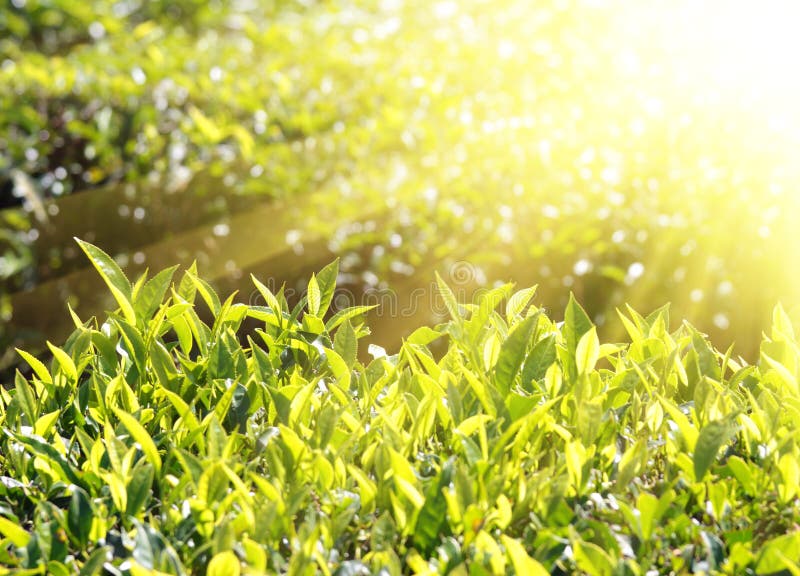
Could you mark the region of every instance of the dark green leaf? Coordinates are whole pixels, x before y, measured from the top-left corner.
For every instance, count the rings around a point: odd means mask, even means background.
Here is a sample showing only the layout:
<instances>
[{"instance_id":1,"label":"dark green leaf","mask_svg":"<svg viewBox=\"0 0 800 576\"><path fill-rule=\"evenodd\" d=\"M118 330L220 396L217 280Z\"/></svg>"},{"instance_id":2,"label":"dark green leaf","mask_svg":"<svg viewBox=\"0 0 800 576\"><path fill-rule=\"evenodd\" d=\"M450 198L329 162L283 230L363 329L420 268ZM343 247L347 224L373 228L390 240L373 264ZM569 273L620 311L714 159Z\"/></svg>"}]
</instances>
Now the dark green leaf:
<instances>
[{"instance_id":1,"label":"dark green leaf","mask_svg":"<svg viewBox=\"0 0 800 576\"><path fill-rule=\"evenodd\" d=\"M523 363L532 332L538 321L538 314L524 320L515 328L502 344L495 368L495 379L498 391L504 398L511 388L522 364Z\"/></svg>"},{"instance_id":2,"label":"dark green leaf","mask_svg":"<svg viewBox=\"0 0 800 576\"><path fill-rule=\"evenodd\" d=\"M144 374L146 370L146 351L144 341L141 334L134 325L120 319L115 319L114 322L118 327L123 336L125 347L139 373Z\"/></svg>"},{"instance_id":3,"label":"dark green leaf","mask_svg":"<svg viewBox=\"0 0 800 576\"><path fill-rule=\"evenodd\" d=\"M72 483L84 487L84 483L79 477L76 472L65 458L56 449L39 438L31 435L24 435L17 434L6 429L6 434L27 448L32 455L42 457L48 460L50 465L58 469L64 479Z\"/></svg>"},{"instance_id":4,"label":"dark green leaf","mask_svg":"<svg viewBox=\"0 0 800 576\"><path fill-rule=\"evenodd\" d=\"M537 381L543 378L547 370L556 360L556 338L554 334L550 334L536 343L525 361L522 373L522 381L525 386L533 381Z\"/></svg>"},{"instance_id":5,"label":"dark green leaf","mask_svg":"<svg viewBox=\"0 0 800 576\"><path fill-rule=\"evenodd\" d=\"M15 397L17 402L28 421L28 426L34 426L38 417L38 407L32 391L27 381L18 370L15 375L15 383L16 393Z\"/></svg>"},{"instance_id":6,"label":"dark green leaf","mask_svg":"<svg viewBox=\"0 0 800 576\"><path fill-rule=\"evenodd\" d=\"M694 457L694 469L696 480L699 481L703 480L708 470L716 459L719 449L729 441L736 431L735 425L729 420L708 422L700 431L695 448Z\"/></svg>"},{"instance_id":7,"label":"dark green leaf","mask_svg":"<svg viewBox=\"0 0 800 576\"><path fill-rule=\"evenodd\" d=\"M109 547L104 546L98 548L92 552L88 559L84 563L79 573L79 576L96 576L102 573L103 567L111 551Z\"/></svg>"},{"instance_id":8,"label":"dark green leaf","mask_svg":"<svg viewBox=\"0 0 800 576\"><path fill-rule=\"evenodd\" d=\"M89 538L94 517L94 513L89 496L81 487L74 487L68 511L68 526L71 534L82 546L86 546Z\"/></svg>"},{"instance_id":9,"label":"dark green leaf","mask_svg":"<svg viewBox=\"0 0 800 576\"><path fill-rule=\"evenodd\" d=\"M133 516L137 515L145 506L151 495L154 476L154 467L148 462L140 462L134 469L129 482L126 487L127 493L126 514Z\"/></svg>"},{"instance_id":10,"label":"dark green leaf","mask_svg":"<svg viewBox=\"0 0 800 576\"><path fill-rule=\"evenodd\" d=\"M440 541L443 536L448 536L450 532L447 517L447 502L442 492L450 486L452 479L452 459L446 462L439 473L430 483L425 492L425 502L420 510L413 536L414 546L424 554L428 554Z\"/></svg>"}]
</instances>

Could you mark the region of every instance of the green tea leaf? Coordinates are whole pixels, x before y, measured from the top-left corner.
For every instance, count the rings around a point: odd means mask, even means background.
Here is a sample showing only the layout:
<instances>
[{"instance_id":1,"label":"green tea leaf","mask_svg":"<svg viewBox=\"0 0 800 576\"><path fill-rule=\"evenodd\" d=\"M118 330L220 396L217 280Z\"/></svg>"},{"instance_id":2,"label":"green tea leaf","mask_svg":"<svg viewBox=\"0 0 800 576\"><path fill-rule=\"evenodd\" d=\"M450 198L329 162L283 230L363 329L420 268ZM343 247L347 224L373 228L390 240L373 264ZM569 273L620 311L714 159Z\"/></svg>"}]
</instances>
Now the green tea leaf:
<instances>
[{"instance_id":1,"label":"green tea leaf","mask_svg":"<svg viewBox=\"0 0 800 576\"><path fill-rule=\"evenodd\" d=\"M71 535L84 547L88 542L94 517L94 513L89 495L84 490L79 487L73 487L68 512L68 525Z\"/></svg>"},{"instance_id":2,"label":"green tea leaf","mask_svg":"<svg viewBox=\"0 0 800 576\"><path fill-rule=\"evenodd\" d=\"M77 485L84 486L84 482L79 477L68 461L52 446L35 436L17 434L6 429L5 433L12 438L27 448L32 455L41 457L48 461L50 465L58 470L64 480Z\"/></svg>"},{"instance_id":3,"label":"green tea leaf","mask_svg":"<svg viewBox=\"0 0 800 576\"><path fill-rule=\"evenodd\" d=\"M149 350L149 360L157 376L159 382L164 388L169 388L173 379L179 374L176 368L168 350L165 347L158 339L154 339L151 344Z\"/></svg>"},{"instance_id":4,"label":"green tea leaf","mask_svg":"<svg viewBox=\"0 0 800 576\"><path fill-rule=\"evenodd\" d=\"M756 563L756 570L758 574L779 574L786 568L787 560L797 563L800 562L800 531L794 531L794 532L776 537L769 540L761 547Z\"/></svg>"},{"instance_id":5,"label":"green tea leaf","mask_svg":"<svg viewBox=\"0 0 800 576\"><path fill-rule=\"evenodd\" d=\"M376 308L378 305L357 305L359 306L349 307L338 312L332 317L328 321L325 325L326 331L331 332L344 321L353 318Z\"/></svg>"},{"instance_id":6,"label":"green tea leaf","mask_svg":"<svg viewBox=\"0 0 800 576\"><path fill-rule=\"evenodd\" d=\"M126 486L127 497L125 513L131 516L136 516L146 504L152 493L154 474L154 467L148 462L136 466Z\"/></svg>"},{"instance_id":7,"label":"green tea leaf","mask_svg":"<svg viewBox=\"0 0 800 576\"><path fill-rule=\"evenodd\" d=\"M563 331L568 351L573 357L576 353L578 344L580 340L593 326L592 322L584 310L577 301L571 292L569 300L566 310Z\"/></svg>"},{"instance_id":8,"label":"green tea leaf","mask_svg":"<svg viewBox=\"0 0 800 576\"><path fill-rule=\"evenodd\" d=\"M16 546L21 548L26 546L30 542L31 535L17 524L0 515L0 534L7 538Z\"/></svg>"},{"instance_id":9,"label":"green tea leaf","mask_svg":"<svg viewBox=\"0 0 800 576\"><path fill-rule=\"evenodd\" d=\"M506 298L512 287L512 284L506 284L499 287L494 288L480 296L477 305L477 310L474 310L468 322L466 323L467 331L471 340L478 342L480 333L486 329L487 322L490 316L502 300Z\"/></svg>"},{"instance_id":10,"label":"green tea leaf","mask_svg":"<svg viewBox=\"0 0 800 576\"><path fill-rule=\"evenodd\" d=\"M741 486L748 495L755 496L756 486L753 473L748 464L741 458L737 456L732 456L728 459L727 464L728 468Z\"/></svg>"},{"instance_id":11,"label":"green tea leaf","mask_svg":"<svg viewBox=\"0 0 800 576\"><path fill-rule=\"evenodd\" d=\"M691 423L688 417L672 402L665 398L660 398L662 406L676 424L689 452L694 452L698 436L698 430Z\"/></svg>"},{"instance_id":12,"label":"green tea leaf","mask_svg":"<svg viewBox=\"0 0 800 576\"><path fill-rule=\"evenodd\" d=\"M439 542L442 534L449 532L447 517L447 503L443 491L448 488L451 482L453 461L449 460L429 485L425 493L425 501L419 513L415 530L413 536L414 545L424 553L429 553L435 544Z\"/></svg>"},{"instance_id":13,"label":"green tea leaf","mask_svg":"<svg viewBox=\"0 0 800 576\"><path fill-rule=\"evenodd\" d=\"M647 445L645 440L641 439L634 444L628 447L619 461L616 482L618 489L623 490L626 488L633 478L641 474L646 463L647 457Z\"/></svg>"},{"instance_id":14,"label":"green tea leaf","mask_svg":"<svg viewBox=\"0 0 800 576\"><path fill-rule=\"evenodd\" d=\"M512 391L506 396L505 403L512 423L532 413L539 403L539 399L534 396L524 396Z\"/></svg>"},{"instance_id":15,"label":"green tea leaf","mask_svg":"<svg viewBox=\"0 0 800 576\"><path fill-rule=\"evenodd\" d=\"M132 361L140 374L144 374L146 370L146 364L147 354L142 334L137 330L136 326L122 320L115 319L114 323L119 329L123 337L125 347L130 354Z\"/></svg>"},{"instance_id":16,"label":"green tea leaf","mask_svg":"<svg viewBox=\"0 0 800 576\"><path fill-rule=\"evenodd\" d=\"M442 336L442 333L427 326L423 326L414 330L405 341L410 344L426 346L437 339Z\"/></svg>"},{"instance_id":17,"label":"green tea leaf","mask_svg":"<svg viewBox=\"0 0 800 576\"><path fill-rule=\"evenodd\" d=\"M134 416L114 406L113 410L115 414L141 448L143 453L150 463L154 466L156 473L160 471L162 463L158 450L150 435Z\"/></svg>"},{"instance_id":18,"label":"green tea leaf","mask_svg":"<svg viewBox=\"0 0 800 576\"><path fill-rule=\"evenodd\" d=\"M502 534L500 538L516 574L531 576L548 576L550 573L543 565L528 555L523 546L519 541L504 534Z\"/></svg>"},{"instance_id":19,"label":"green tea leaf","mask_svg":"<svg viewBox=\"0 0 800 576\"><path fill-rule=\"evenodd\" d=\"M689 325L692 336L692 345L697 354L697 360L700 375L708 376L715 380L719 380L721 376L720 368L716 353L706 340L703 335Z\"/></svg>"},{"instance_id":20,"label":"green tea leaf","mask_svg":"<svg viewBox=\"0 0 800 576\"><path fill-rule=\"evenodd\" d=\"M695 477L697 481L702 481L708 470L715 460L720 448L729 441L736 431L736 427L728 420L722 421L713 421L708 423L700 430L694 452L694 465Z\"/></svg>"},{"instance_id":21,"label":"green tea leaf","mask_svg":"<svg viewBox=\"0 0 800 576\"><path fill-rule=\"evenodd\" d=\"M52 384L52 377L44 364L39 360L27 352L18 348L15 348L18 354L30 365L34 372L43 383L48 384Z\"/></svg>"},{"instance_id":22,"label":"green tea leaf","mask_svg":"<svg viewBox=\"0 0 800 576\"><path fill-rule=\"evenodd\" d=\"M137 320L135 310L132 303L132 285L114 260L100 248L76 238L75 240L86 254L109 288L128 322L135 325Z\"/></svg>"},{"instance_id":23,"label":"green tea leaf","mask_svg":"<svg viewBox=\"0 0 800 576\"><path fill-rule=\"evenodd\" d=\"M213 314L215 318L219 315L221 307L220 299L212 287L204 280L188 269L186 275L193 284L195 288L200 294L209 309Z\"/></svg>"},{"instance_id":24,"label":"green tea leaf","mask_svg":"<svg viewBox=\"0 0 800 576\"><path fill-rule=\"evenodd\" d=\"M327 313L333 298L337 282L339 266L339 260L338 258L324 267L317 273L316 278L320 292L320 300L319 309L317 315L322 318Z\"/></svg>"},{"instance_id":25,"label":"green tea leaf","mask_svg":"<svg viewBox=\"0 0 800 576\"><path fill-rule=\"evenodd\" d=\"M603 417L603 408L601 402L595 399L584 401L579 403L578 410L578 419L577 426L578 432L584 445L587 446L594 444L599 432Z\"/></svg>"},{"instance_id":26,"label":"green tea leaf","mask_svg":"<svg viewBox=\"0 0 800 576\"><path fill-rule=\"evenodd\" d=\"M761 359L768 367L774 371L777 376L784 384L790 390L796 393L800 393L800 384L798 384L797 378L781 363L773 359L762 351L761 355Z\"/></svg>"},{"instance_id":27,"label":"green tea leaf","mask_svg":"<svg viewBox=\"0 0 800 576\"><path fill-rule=\"evenodd\" d=\"M503 397L507 395L518 373L524 359L531 334L538 320L538 315L527 318L517 325L513 332L503 342L495 368L495 380L497 384L498 390Z\"/></svg>"},{"instance_id":28,"label":"green tea leaf","mask_svg":"<svg viewBox=\"0 0 800 576\"><path fill-rule=\"evenodd\" d=\"M277 298L268 287L259 281L255 276L251 274L251 281L252 281L263 298L266 304L276 315L279 320L282 318L282 308Z\"/></svg>"},{"instance_id":29,"label":"green tea leaf","mask_svg":"<svg viewBox=\"0 0 800 576\"><path fill-rule=\"evenodd\" d=\"M598 359L599 359L600 345L595 326L592 326L580 339L577 346L576 353L576 365L579 375L586 374L593 370Z\"/></svg>"},{"instance_id":30,"label":"green tea leaf","mask_svg":"<svg viewBox=\"0 0 800 576\"><path fill-rule=\"evenodd\" d=\"M34 425L34 433L45 438L47 436L61 415L61 410L58 409L41 416L37 419Z\"/></svg>"},{"instance_id":31,"label":"green tea leaf","mask_svg":"<svg viewBox=\"0 0 800 576\"><path fill-rule=\"evenodd\" d=\"M614 565L612 560L608 553L599 546L591 542L575 541L573 544L573 551L576 564L580 570L591 576L611 576L614 571Z\"/></svg>"},{"instance_id":32,"label":"green tea leaf","mask_svg":"<svg viewBox=\"0 0 800 576\"><path fill-rule=\"evenodd\" d=\"M245 377L245 374L239 374L238 371L246 372L246 368L240 361L242 352L239 344L235 336L228 332L224 332L214 341L208 354L208 361L207 368L209 377L213 379L233 379L240 375Z\"/></svg>"},{"instance_id":33,"label":"green tea leaf","mask_svg":"<svg viewBox=\"0 0 800 576\"><path fill-rule=\"evenodd\" d=\"M177 289L175 293L177 297L175 299L178 301L185 301L191 304L194 304L197 290L191 276L197 274L197 270L196 261L193 261L189 268L185 270Z\"/></svg>"},{"instance_id":34,"label":"green tea leaf","mask_svg":"<svg viewBox=\"0 0 800 576\"><path fill-rule=\"evenodd\" d=\"M48 341L47 345L53 354L62 372L72 384L76 384L78 380L78 376L77 369L71 357L60 348L55 346Z\"/></svg>"},{"instance_id":35,"label":"green tea leaf","mask_svg":"<svg viewBox=\"0 0 800 576\"><path fill-rule=\"evenodd\" d=\"M336 333L334 340L334 349L342 358L350 369L352 369L357 357L358 343L357 337L355 331L348 320L341 324Z\"/></svg>"},{"instance_id":36,"label":"green tea leaf","mask_svg":"<svg viewBox=\"0 0 800 576\"><path fill-rule=\"evenodd\" d=\"M79 573L79 576L95 576L102 573L103 567L107 560L107 556L111 553L110 547L102 546L94 550L89 556L83 564Z\"/></svg>"},{"instance_id":37,"label":"green tea leaf","mask_svg":"<svg viewBox=\"0 0 800 576\"><path fill-rule=\"evenodd\" d=\"M460 312L459 305L452 291L441 277L437 271L436 273L436 280L439 294L443 299L446 307L452 319L457 322L461 322L463 319Z\"/></svg>"},{"instance_id":38,"label":"green tea leaf","mask_svg":"<svg viewBox=\"0 0 800 576\"><path fill-rule=\"evenodd\" d=\"M537 285L517 291L510 297L506 305L506 316L507 322L512 323L513 319L522 312L532 299L537 289Z\"/></svg>"},{"instance_id":39,"label":"green tea leaf","mask_svg":"<svg viewBox=\"0 0 800 576\"><path fill-rule=\"evenodd\" d=\"M545 376L547 369L556 361L556 338L555 334L550 334L536 343L525 361L522 371L522 380L524 384L540 380Z\"/></svg>"},{"instance_id":40,"label":"green tea leaf","mask_svg":"<svg viewBox=\"0 0 800 576\"><path fill-rule=\"evenodd\" d=\"M321 302L321 292L315 275L313 273L308 283L307 293L308 303L308 309L311 314L315 316L319 314Z\"/></svg>"},{"instance_id":41,"label":"green tea leaf","mask_svg":"<svg viewBox=\"0 0 800 576\"><path fill-rule=\"evenodd\" d=\"M16 399L18 403L27 419L29 426L33 426L38 417L38 407L33 393L27 381L18 370L15 376Z\"/></svg>"},{"instance_id":42,"label":"green tea leaf","mask_svg":"<svg viewBox=\"0 0 800 576\"><path fill-rule=\"evenodd\" d=\"M148 281L144 285L137 293L133 295L133 305L138 319L145 321L150 319L161 304L165 295L168 290L175 272L179 266L176 265L161 271Z\"/></svg>"},{"instance_id":43,"label":"green tea leaf","mask_svg":"<svg viewBox=\"0 0 800 576\"><path fill-rule=\"evenodd\" d=\"M642 492L637 499L637 508L639 515L643 537L648 541L650 540L655 524L658 520L658 498L650 493Z\"/></svg>"},{"instance_id":44,"label":"green tea leaf","mask_svg":"<svg viewBox=\"0 0 800 576\"><path fill-rule=\"evenodd\" d=\"M784 341L795 342L795 335L791 320L781 304L780 302L773 308L772 321L772 340L777 341Z\"/></svg>"},{"instance_id":45,"label":"green tea leaf","mask_svg":"<svg viewBox=\"0 0 800 576\"><path fill-rule=\"evenodd\" d=\"M666 303L649 314L645 320L650 329L648 335L661 338L666 333L669 331L670 317L670 303Z\"/></svg>"}]
</instances>

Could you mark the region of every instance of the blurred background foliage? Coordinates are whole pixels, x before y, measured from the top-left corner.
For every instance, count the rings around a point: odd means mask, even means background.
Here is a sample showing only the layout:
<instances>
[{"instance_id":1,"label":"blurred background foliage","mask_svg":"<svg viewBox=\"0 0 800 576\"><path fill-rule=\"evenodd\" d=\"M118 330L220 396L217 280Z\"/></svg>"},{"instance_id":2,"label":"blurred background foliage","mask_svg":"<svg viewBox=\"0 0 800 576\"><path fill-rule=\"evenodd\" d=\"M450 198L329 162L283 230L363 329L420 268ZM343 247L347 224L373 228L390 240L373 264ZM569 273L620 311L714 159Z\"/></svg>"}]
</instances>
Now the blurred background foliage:
<instances>
[{"instance_id":1,"label":"blurred background foliage","mask_svg":"<svg viewBox=\"0 0 800 576\"><path fill-rule=\"evenodd\" d=\"M754 11L742 2L639 1L549 0L533 4L523 1L322 0L146 1L5 0L0 17L0 348L58 337L67 299L86 316L96 295L71 237L76 235L98 244L133 271L197 259L203 274L232 289L248 272L297 280L337 254L342 257L342 283L355 294L392 289L408 301L376 325L378 341L391 345L431 312L430 300L418 300L414 314L409 295L429 289L434 269L454 271L450 282L468 291L503 280L540 284L539 300L559 311L574 290L609 339L623 334L613 310L626 302L643 311L671 301L677 317L688 317L723 347L736 340L739 353L753 356L772 307L779 299L796 318L798 273L791 259L800 238L798 203L800 129L786 31L770 1Z\"/></svg>"}]
</instances>

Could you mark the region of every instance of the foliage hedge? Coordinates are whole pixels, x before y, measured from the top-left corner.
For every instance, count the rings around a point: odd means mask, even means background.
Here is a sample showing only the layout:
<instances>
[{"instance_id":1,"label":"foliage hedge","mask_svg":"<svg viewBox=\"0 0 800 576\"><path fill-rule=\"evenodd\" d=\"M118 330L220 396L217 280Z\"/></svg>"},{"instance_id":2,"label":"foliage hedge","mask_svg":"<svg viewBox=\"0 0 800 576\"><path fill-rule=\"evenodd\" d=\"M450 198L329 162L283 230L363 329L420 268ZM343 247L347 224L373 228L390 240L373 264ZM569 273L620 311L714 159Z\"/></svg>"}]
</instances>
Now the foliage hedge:
<instances>
[{"instance_id":1,"label":"foliage hedge","mask_svg":"<svg viewBox=\"0 0 800 576\"><path fill-rule=\"evenodd\" d=\"M264 306L222 301L192 267L174 282L175 267L131 284L111 258L91 244L80 243L120 305L104 319L83 321L70 309L77 329L61 346L52 345L50 366L21 350L33 373L29 378L20 374L0 392L0 573L101 574L534 574L638 575L660 573L795 574L799 572L798 347L792 327L780 306L775 309L772 331L763 338L760 361L753 366L717 350L689 322L672 331L667 306L645 317L630 309L619 314L631 341L601 344L589 317L572 297L559 323L532 304L535 287L516 291L509 283L484 292L473 304L460 303L441 278L437 286L452 318L441 326L417 328L393 356L371 346L367 363L363 340L370 332L359 319L367 308L358 306L329 314L339 264L335 262L311 277L305 298L293 308L253 277ZM246 335L241 331L245 319L260 326Z\"/></svg>"}]
</instances>

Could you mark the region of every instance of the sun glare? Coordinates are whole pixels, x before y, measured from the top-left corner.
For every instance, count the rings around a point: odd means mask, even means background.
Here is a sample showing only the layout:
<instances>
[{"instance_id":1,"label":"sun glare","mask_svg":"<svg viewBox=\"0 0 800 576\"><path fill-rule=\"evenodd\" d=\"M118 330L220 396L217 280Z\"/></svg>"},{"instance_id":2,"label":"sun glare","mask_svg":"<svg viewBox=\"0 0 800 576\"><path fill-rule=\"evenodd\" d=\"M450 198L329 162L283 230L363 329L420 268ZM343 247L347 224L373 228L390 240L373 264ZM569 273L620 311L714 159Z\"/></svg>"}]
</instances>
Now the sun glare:
<instances>
[{"instance_id":1,"label":"sun glare","mask_svg":"<svg viewBox=\"0 0 800 576\"><path fill-rule=\"evenodd\" d=\"M800 18L800 3L789 0L759 2L739 0L735 1L685 2L663 11L661 34L669 49L666 55L675 55L677 65L682 66L686 82L699 83L716 92L716 97L728 104L733 102L742 108L766 108L769 128L776 131L795 131L792 137L797 138L798 118L797 100L800 93L800 76L797 72L797 57L800 52L800 35L796 32Z\"/></svg>"},{"instance_id":2,"label":"sun glare","mask_svg":"<svg viewBox=\"0 0 800 576\"><path fill-rule=\"evenodd\" d=\"M463 94L451 117L476 128L461 140L466 146L472 138L488 158L497 147L525 166L525 196L534 208L528 220L543 228L541 254L554 239L586 230L581 224L588 212L610 225L609 240L616 244L614 220L634 229L622 244L635 246L619 271L627 290L622 298L647 306L670 285L673 303L688 317L703 317L724 333L739 322L733 301L753 303L779 298L800 315L800 274L784 261L800 249L800 79L795 61L800 53L800 2L789 0L757 1L733 0L567 0L553 2L550 11L529 9L526 2L483 3L494 8L493 28L466 14L462 5L447 1L437 13L458 31L448 39L455 44L481 45L486 52L474 54L475 93ZM566 287L604 257L581 251L561 273ZM659 214L656 228L642 221L640 230L633 220L647 213ZM647 273L638 278L628 272L637 262L646 262ZM513 230L503 230L508 244L514 240Z\"/></svg>"},{"instance_id":3,"label":"sun glare","mask_svg":"<svg viewBox=\"0 0 800 576\"><path fill-rule=\"evenodd\" d=\"M712 81L724 86L747 87L755 93L770 97L781 95L786 91L796 92L800 86L800 78L797 74L796 59L800 46L800 37L797 33L798 20L800 16L800 4L791 0L767 2L755 2L751 0L727 2L688 2L676 14L685 27L685 32L676 34L676 40L685 43L686 50L705 67L698 69L702 73L709 73Z\"/></svg>"},{"instance_id":4,"label":"sun glare","mask_svg":"<svg viewBox=\"0 0 800 576\"><path fill-rule=\"evenodd\" d=\"M770 129L797 130L798 109L796 103L800 94L800 76L797 72L796 60L800 50L800 35L797 30L800 19L800 3L790 0L705 0L625 1L625 7L618 6L612 19L612 30L620 47L620 59L629 71L658 70L671 84L676 96L689 96L717 101L722 106L767 113L771 121Z\"/></svg>"}]
</instances>

